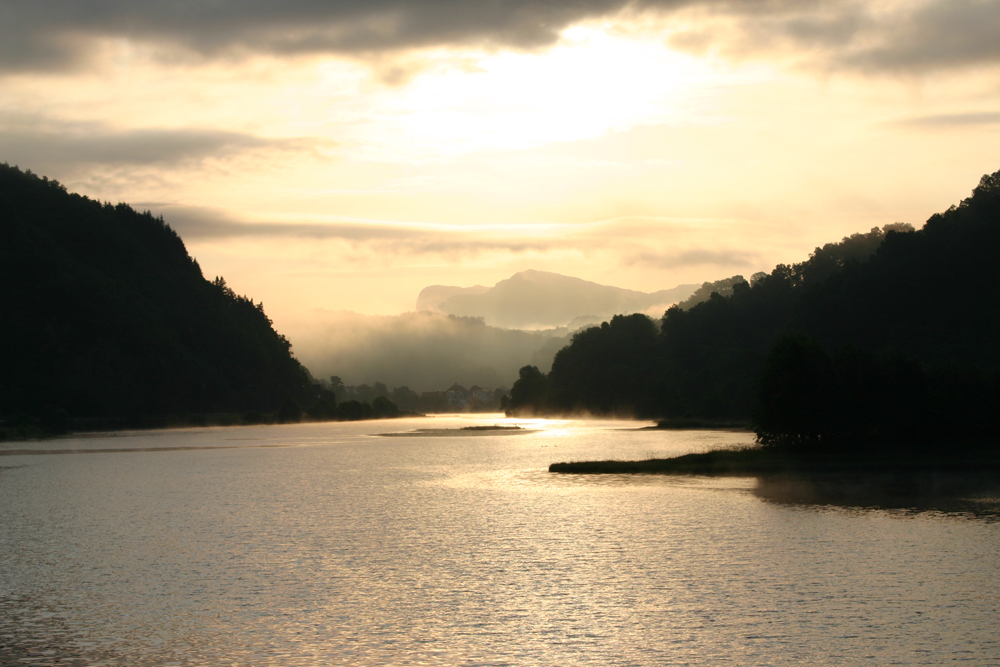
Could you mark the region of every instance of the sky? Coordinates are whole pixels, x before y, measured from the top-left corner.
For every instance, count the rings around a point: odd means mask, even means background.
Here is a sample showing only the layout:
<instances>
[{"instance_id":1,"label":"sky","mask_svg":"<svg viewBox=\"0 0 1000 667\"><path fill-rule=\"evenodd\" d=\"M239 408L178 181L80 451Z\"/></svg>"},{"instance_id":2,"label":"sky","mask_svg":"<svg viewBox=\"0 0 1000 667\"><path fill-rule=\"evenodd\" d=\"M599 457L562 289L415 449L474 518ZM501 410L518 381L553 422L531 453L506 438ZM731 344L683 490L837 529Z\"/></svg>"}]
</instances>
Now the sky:
<instances>
[{"instance_id":1,"label":"sky","mask_svg":"<svg viewBox=\"0 0 1000 667\"><path fill-rule=\"evenodd\" d=\"M769 269L779 262L801 261L818 245L892 222L921 223L967 196L983 174L1000 170L1000 0L826 1L817 0L659 1L573 0L462 2L455 0L178 0L170 3L135 0L0 0L0 160L59 180L72 191L159 214L177 230L209 279L221 274L236 291L262 303L278 329L290 336L318 309L387 315L413 310L418 291L427 285L492 285L522 269L544 270L646 292Z\"/></svg>"}]
</instances>

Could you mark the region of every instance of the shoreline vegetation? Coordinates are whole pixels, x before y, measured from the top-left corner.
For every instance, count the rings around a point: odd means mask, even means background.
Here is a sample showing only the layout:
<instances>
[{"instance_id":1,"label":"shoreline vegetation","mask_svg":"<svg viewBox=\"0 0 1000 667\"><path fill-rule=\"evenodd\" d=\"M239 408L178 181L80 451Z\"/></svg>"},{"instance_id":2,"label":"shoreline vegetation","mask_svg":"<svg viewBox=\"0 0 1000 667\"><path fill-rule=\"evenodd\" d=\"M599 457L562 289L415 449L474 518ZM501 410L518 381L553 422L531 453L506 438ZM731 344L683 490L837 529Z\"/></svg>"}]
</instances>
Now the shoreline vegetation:
<instances>
[{"instance_id":1,"label":"shoreline vegetation","mask_svg":"<svg viewBox=\"0 0 1000 667\"><path fill-rule=\"evenodd\" d=\"M176 415L145 415L140 417L102 418L75 418L70 425L62 424L52 425L27 415L17 413L0 424L0 442L13 441L45 440L110 432L180 428L222 427L300 423L320 423L354 421L371 421L412 417L424 417L424 414L401 410L390 414L372 414L370 409L367 416L339 418L312 418L307 414L303 415L300 410L297 415L286 412L268 413L255 412L247 413L227 413Z\"/></svg>"},{"instance_id":2,"label":"shoreline vegetation","mask_svg":"<svg viewBox=\"0 0 1000 667\"><path fill-rule=\"evenodd\" d=\"M722 430L745 431L753 431L753 423L747 420L727 419L670 418L657 421L656 425L648 428L652 430Z\"/></svg>"},{"instance_id":3,"label":"shoreline vegetation","mask_svg":"<svg viewBox=\"0 0 1000 667\"><path fill-rule=\"evenodd\" d=\"M291 342L275 330L261 303L236 293L220 275L209 281L178 235L164 219L121 203L114 205L71 193L58 182L0 162L0 281L5 287L0 293L0 441L47 438L66 434L124 430L381 419L448 411L500 410L507 389L464 388L457 384L445 391L417 393L404 386L390 390L382 382L345 388L339 377L318 380L293 356Z\"/></svg>"},{"instance_id":4,"label":"shoreline vegetation","mask_svg":"<svg viewBox=\"0 0 1000 667\"><path fill-rule=\"evenodd\" d=\"M569 345L558 352L547 374L535 366L523 366L510 394L508 417L588 413L594 416L624 414L660 421L658 428L704 428L752 425L761 451L687 458L668 463L620 464L617 469L709 470L844 466L842 459L857 458L859 466L922 467L962 464L983 442L1000 449L1000 285L994 275L1000 241L1000 172L984 175L970 197L929 218L921 229L895 222L815 249L805 261L754 274L748 281L739 276L703 285L707 300L671 306L658 322L642 314L622 315L576 334Z\"/></svg>"},{"instance_id":5,"label":"shoreline vegetation","mask_svg":"<svg viewBox=\"0 0 1000 667\"><path fill-rule=\"evenodd\" d=\"M178 234L163 219L122 204L100 202L69 192L59 183L0 162L0 281L0 311L5 316L0 334L0 432L21 435L64 433L94 424L135 427L167 425L180 419L209 420L209 416L228 415L284 421L294 412L328 417L332 404L291 352L291 343L274 328L261 303L236 293L220 275L208 280Z\"/></svg>"},{"instance_id":6,"label":"shoreline vegetation","mask_svg":"<svg viewBox=\"0 0 1000 667\"><path fill-rule=\"evenodd\" d=\"M1000 172L984 175L970 197L929 219L920 231L899 222L816 249L804 263L778 266L771 272L704 285L711 295L699 304L672 306L658 323L642 315L621 316L578 334L557 354L549 374L527 365L511 390L509 416L585 410L593 414L625 412L660 420L655 428L753 428L756 445L640 461L584 461L552 463L550 472L573 474L672 474L749 476L816 475L851 484L851 476L928 479L943 475L999 477L1000 469L1000 285L993 277L1000 240Z\"/></svg>"},{"instance_id":7,"label":"shoreline vegetation","mask_svg":"<svg viewBox=\"0 0 1000 667\"><path fill-rule=\"evenodd\" d=\"M657 429L754 429L758 446L650 460L556 463L552 472L639 472L685 474L767 474L786 471L996 470L1000 461L1000 287L994 275L1000 241L1000 171L984 176L969 198L928 220L921 230L897 222L817 248L804 262L706 284L656 321L643 314L622 315L578 333L555 355L550 372L524 365L510 391L460 387L421 395L403 386L390 391L380 382L348 389L337 376L317 381L291 352L291 343L274 329L261 304L235 293L220 275L208 281L178 235L161 217L69 193L61 184L0 163L0 257L0 310L8 319L0 330L0 440L44 437L80 431L364 420L436 411L416 401L431 393L440 406L499 407L510 417L588 414L658 419ZM518 429L486 427L483 432L518 433Z\"/></svg>"},{"instance_id":8,"label":"shoreline vegetation","mask_svg":"<svg viewBox=\"0 0 1000 667\"><path fill-rule=\"evenodd\" d=\"M687 454L675 457L629 461L625 460L581 461L552 463L548 472L570 474L642 474L732 476L762 476L786 474L821 474L852 473L880 474L939 473L1000 473L1000 451L992 441L971 445L965 444L955 448L939 447L932 450L918 449L913 451L855 447L835 450L828 453L798 452L783 448L758 445Z\"/></svg>"}]
</instances>

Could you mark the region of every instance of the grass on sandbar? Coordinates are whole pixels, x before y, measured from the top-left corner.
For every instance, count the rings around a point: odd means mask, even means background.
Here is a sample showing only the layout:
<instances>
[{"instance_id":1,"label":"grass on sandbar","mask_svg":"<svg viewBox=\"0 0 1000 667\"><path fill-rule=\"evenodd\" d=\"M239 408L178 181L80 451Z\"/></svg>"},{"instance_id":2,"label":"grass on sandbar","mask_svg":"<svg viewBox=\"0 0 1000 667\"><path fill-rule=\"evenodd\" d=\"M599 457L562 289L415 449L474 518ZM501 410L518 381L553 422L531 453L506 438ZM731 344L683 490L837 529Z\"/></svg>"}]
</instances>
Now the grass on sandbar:
<instances>
[{"instance_id":1,"label":"grass on sandbar","mask_svg":"<svg viewBox=\"0 0 1000 667\"><path fill-rule=\"evenodd\" d=\"M888 472L1000 470L1000 449L994 446L966 447L958 452L942 448L929 451L920 449L883 451L855 448L823 453L802 453L776 447L751 446L695 453L669 458L658 458L636 461L603 460L553 463L549 467L549 472L577 474L624 474L633 473L749 476L803 472L849 472L853 471Z\"/></svg>"}]
</instances>

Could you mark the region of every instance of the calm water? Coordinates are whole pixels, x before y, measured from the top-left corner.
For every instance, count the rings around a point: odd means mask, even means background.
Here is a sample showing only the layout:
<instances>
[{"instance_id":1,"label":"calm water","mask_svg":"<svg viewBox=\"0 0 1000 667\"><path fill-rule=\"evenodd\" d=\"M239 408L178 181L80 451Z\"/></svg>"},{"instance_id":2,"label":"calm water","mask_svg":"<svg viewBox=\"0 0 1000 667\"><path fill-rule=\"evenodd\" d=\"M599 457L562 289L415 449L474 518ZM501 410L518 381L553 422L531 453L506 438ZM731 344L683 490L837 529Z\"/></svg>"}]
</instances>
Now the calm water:
<instances>
[{"instance_id":1,"label":"calm water","mask_svg":"<svg viewBox=\"0 0 1000 667\"><path fill-rule=\"evenodd\" d=\"M786 485L777 490L745 478L555 476L545 471L551 461L664 455L750 441L746 434L725 432L655 432L624 422L537 422L525 433L456 431L461 426L496 422L495 417L169 431L0 445L0 562L0 664L73 665L883 665L1000 664L1000 513L988 490L928 499L887 497L828 506L813 493L807 505ZM392 438L378 434L428 429Z\"/></svg>"}]
</instances>

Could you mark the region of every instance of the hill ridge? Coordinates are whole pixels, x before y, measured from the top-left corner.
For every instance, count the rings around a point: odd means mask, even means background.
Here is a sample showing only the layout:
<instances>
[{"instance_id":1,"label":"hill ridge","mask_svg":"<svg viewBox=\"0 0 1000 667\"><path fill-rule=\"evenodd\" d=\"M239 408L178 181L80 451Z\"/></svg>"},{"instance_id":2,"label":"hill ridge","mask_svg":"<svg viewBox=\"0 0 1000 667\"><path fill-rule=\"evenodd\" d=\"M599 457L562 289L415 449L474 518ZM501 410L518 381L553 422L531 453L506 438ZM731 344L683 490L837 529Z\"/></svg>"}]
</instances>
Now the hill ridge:
<instances>
[{"instance_id":1,"label":"hill ridge","mask_svg":"<svg viewBox=\"0 0 1000 667\"><path fill-rule=\"evenodd\" d=\"M606 285L576 277L534 269L526 269L499 281L492 287L477 286L465 288L436 285L424 288L417 297L416 309L467 317L481 317L492 326L527 329L561 327L581 318L603 319L621 313L666 308L691 296L699 285L683 285L650 293Z\"/></svg>"}]
</instances>

